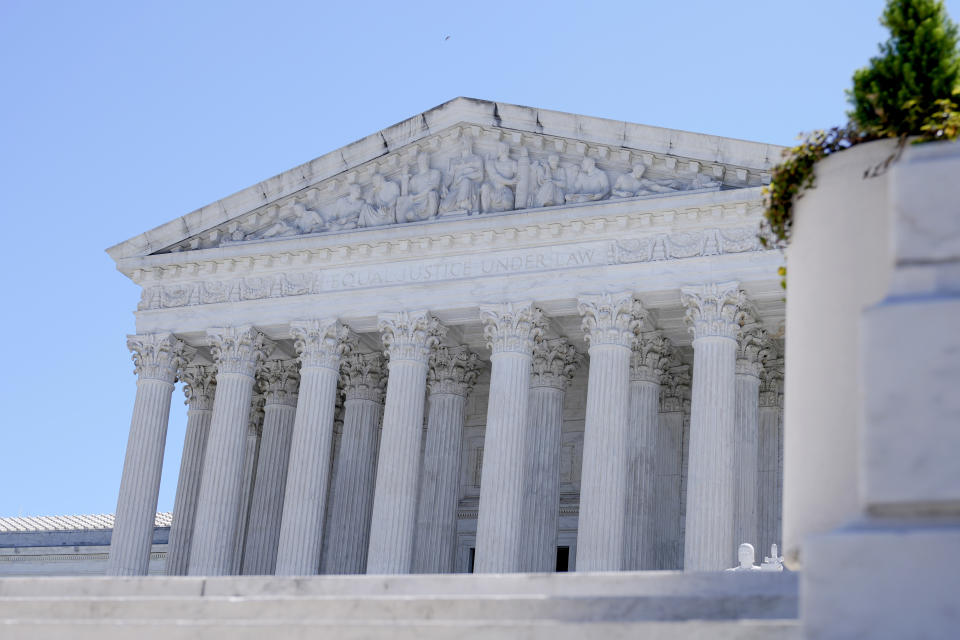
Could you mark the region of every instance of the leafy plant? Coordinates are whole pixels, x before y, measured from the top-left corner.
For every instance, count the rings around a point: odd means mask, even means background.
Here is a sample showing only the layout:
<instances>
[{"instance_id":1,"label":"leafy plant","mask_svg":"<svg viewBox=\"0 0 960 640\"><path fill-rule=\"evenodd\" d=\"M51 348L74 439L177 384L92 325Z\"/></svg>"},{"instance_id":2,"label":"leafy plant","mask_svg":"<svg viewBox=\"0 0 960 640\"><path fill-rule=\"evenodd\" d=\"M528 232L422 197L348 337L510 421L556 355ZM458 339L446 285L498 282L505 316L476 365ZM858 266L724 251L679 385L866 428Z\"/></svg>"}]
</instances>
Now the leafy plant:
<instances>
[{"instance_id":1,"label":"leafy plant","mask_svg":"<svg viewBox=\"0 0 960 640\"><path fill-rule=\"evenodd\" d=\"M909 137L916 137L918 142L956 139L960 133L960 113L956 101L960 100L960 56L957 25L951 21L941 0L889 0L879 22L890 30L890 38L880 45L880 55L873 57L868 65L854 73L852 90L846 91L851 107L848 125L808 133L800 144L786 151L784 159L772 172L771 181L766 190L767 206L761 240L764 246L786 247L791 234L793 202L814 185L814 167L819 160L863 142L885 138L899 138L898 154ZM896 155L888 159L887 164L895 159Z\"/></svg>"}]
</instances>

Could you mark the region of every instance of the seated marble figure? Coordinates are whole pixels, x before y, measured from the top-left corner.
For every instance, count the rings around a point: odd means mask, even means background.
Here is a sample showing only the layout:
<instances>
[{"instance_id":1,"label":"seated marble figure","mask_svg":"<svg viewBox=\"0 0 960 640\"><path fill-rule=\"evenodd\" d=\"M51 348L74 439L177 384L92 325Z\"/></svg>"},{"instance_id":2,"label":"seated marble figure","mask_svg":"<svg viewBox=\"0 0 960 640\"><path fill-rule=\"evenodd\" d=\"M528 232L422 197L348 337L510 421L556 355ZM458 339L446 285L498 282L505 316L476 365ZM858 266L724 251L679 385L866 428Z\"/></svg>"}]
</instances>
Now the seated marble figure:
<instances>
[{"instance_id":1,"label":"seated marble figure","mask_svg":"<svg viewBox=\"0 0 960 640\"><path fill-rule=\"evenodd\" d=\"M484 166L482 158L473 153L471 140L465 138L462 144L459 157L451 159L448 174L448 179L439 208L440 213L459 211L474 212L479 210L479 201L480 185L484 175Z\"/></svg>"},{"instance_id":2,"label":"seated marble figure","mask_svg":"<svg viewBox=\"0 0 960 640\"><path fill-rule=\"evenodd\" d=\"M597 167L593 158L587 157L582 159L580 170L573 180L570 190L565 196L565 203L577 203L601 200L609 195L610 191L609 179L604 171Z\"/></svg>"},{"instance_id":3,"label":"seated marble figure","mask_svg":"<svg viewBox=\"0 0 960 640\"><path fill-rule=\"evenodd\" d=\"M534 184L530 198L530 207L542 207L562 205L565 201L564 189L566 184L564 168L559 165L559 155L549 155L546 161L540 160L535 162L531 168Z\"/></svg>"},{"instance_id":4,"label":"seated marble figure","mask_svg":"<svg viewBox=\"0 0 960 640\"><path fill-rule=\"evenodd\" d=\"M368 206L361 209L358 220L358 227L370 227L387 225L396 223L396 205L401 191L397 184L387 179L380 173L376 173L371 177L372 185L367 202Z\"/></svg>"},{"instance_id":5,"label":"seated marble figure","mask_svg":"<svg viewBox=\"0 0 960 640\"><path fill-rule=\"evenodd\" d=\"M400 195L396 203L396 219L398 223L412 222L430 219L437 215L439 203L439 193L441 186L442 175L440 171L430 167L430 155L421 152L416 158L417 173L410 177L405 169L402 180L403 184Z\"/></svg>"},{"instance_id":6,"label":"seated marble figure","mask_svg":"<svg viewBox=\"0 0 960 640\"><path fill-rule=\"evenodd\" d=\"M500 212L513 210L515 202L513 187L517 184L518 162L509 158L509 145L500 142L497 146L497 157L486 160L484 164L487 180L482 184L480 194L480 210L485 213L490 212Z\"/></svg>"}]
</instances>

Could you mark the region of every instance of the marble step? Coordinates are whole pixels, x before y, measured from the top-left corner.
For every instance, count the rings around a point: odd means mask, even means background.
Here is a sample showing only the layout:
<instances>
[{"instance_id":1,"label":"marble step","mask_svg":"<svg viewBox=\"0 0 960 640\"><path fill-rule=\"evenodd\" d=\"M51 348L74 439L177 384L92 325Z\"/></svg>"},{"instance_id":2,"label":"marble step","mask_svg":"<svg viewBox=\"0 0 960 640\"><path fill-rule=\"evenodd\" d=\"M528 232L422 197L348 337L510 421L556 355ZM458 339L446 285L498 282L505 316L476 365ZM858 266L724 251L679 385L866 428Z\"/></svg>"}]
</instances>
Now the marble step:
<instances>
[{"instance_id":1,"label":"marble step","mask_svg":"<svg viewBox=\"0 0 960 640\"><path fill-rule=\"evenodd\" d=\"M436 640L455 638L459 640L581 640L595 638L608 640L799 640L803 637L797 620L765 620L599 623L595 624L492 620L394 622L290 621L280 622L268 620L244 623L172 619L164 622L130 620L109 622L88 620L31 621L5 620L0 623L0 638L23 640L129 640L261 640L333 638L340 640Z\"/></svg>"},{"instance_id":2,"label":"marble step","mask_svg":"<svg viewBox=\"0 0 960 640\"><path fill-rule=\"evenodd\" d=\"M197 578L17 578L0 580L0 637L33 638L177 638L309 637L326 632L338 638L524 637L557 640L568 637L721 638L797 638L797 580L794 574L684 574L671 571L606 574L551 574L408 576L319 576L304 578L247 577Z\"/></svg>"}]
</instances>

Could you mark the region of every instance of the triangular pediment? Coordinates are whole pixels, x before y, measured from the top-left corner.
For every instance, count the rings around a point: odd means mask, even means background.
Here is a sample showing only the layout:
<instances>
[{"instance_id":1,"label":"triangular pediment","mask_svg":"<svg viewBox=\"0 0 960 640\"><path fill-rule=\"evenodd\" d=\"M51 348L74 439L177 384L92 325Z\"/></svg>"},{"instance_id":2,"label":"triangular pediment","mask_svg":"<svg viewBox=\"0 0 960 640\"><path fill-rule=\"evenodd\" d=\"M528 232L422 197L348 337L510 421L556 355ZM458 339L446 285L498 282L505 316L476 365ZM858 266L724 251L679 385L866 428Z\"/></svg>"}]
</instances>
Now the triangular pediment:
<instances>
[{"instance_id":1,"label":"triangular pediment","mask_svg":"<svg viewBox=\"0 0 960 640\"><path fill-rule=\"evenodd\" d=\"M689 192L753 187L764 183L781 147L477 100L458 98L129 240L107 250L115 260L158 253L179 252L376 227L558 206L574 206L628 198L668 197Z\"/></svg>"}]
</instances>

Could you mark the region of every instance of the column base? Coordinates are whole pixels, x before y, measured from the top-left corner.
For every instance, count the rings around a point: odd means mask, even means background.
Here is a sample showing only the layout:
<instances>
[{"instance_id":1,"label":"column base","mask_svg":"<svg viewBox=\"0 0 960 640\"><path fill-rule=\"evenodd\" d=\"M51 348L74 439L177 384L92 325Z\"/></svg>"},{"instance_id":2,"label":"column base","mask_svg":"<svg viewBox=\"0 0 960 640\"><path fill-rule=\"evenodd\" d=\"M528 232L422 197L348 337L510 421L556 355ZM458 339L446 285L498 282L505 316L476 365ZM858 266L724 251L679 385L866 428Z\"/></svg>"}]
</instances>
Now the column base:
<instances>
[{"instance_id":1,"label":"column base","mask_svg":"<svg viewBox=\"0 0 960 640\"><path fill-rule=\"evenodd\" d=\"M812 640L839 638L896 638L945 637L960 627L960 552L960 518L944 522L928 521L921 523L872 519L805 540L800 592L804 637Z\"/></svg>"}]
</instances>

